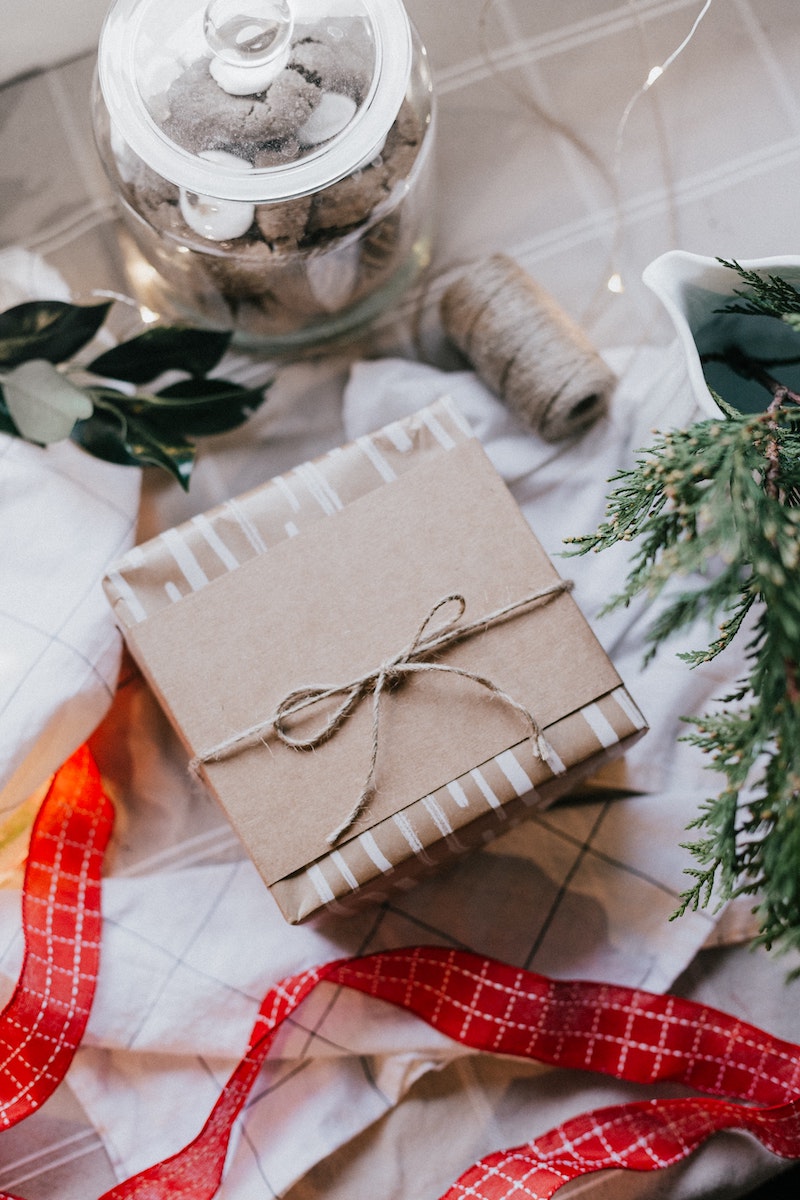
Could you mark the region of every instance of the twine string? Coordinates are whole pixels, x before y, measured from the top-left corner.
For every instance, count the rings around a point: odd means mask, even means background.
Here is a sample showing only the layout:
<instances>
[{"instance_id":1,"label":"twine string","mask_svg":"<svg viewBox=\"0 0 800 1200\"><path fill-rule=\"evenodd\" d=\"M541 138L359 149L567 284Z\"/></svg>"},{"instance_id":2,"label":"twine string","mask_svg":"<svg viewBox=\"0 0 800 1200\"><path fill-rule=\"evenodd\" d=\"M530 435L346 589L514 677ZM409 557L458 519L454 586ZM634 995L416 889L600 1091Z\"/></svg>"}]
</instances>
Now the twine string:
<instances>
[{"instance_id":1,"label":"twine string","mask_svg":"<svg viewBox=\"0 0 800 1200\"><path fill-rule=\"evenodd\" d=\"M572 589L571 581L560 581L465 624L459 624L466 610L466 598L459 593L447 594L434 604L407 645L378 666L347 682L333 685L301 687L288 693L270 716L198 754L191 760L190 767L197 774L204 765L222 760L260 743L266 745L266 737L270 732L287 747L304 751L315 750L331 738L344 724L358 705L371 694L371 750L366 778L357 800L345 818L327 837L328 844L333 845L349 830L365 810L376 790L376 777L380 737L380 718L382 698L387 690L415 673L441 672L470 680L520 714L529 729L529 738L534 755L545 763L550 761L550 748L533 713L486 676L451 664L429 661L430 656L482 631L508 620L539 603L548 601ZM311 711L333 699L340 701L316 728L303 735L291 732L290 725L293 718ZM434 624L440 611L454 604L456 610L441 623Z\"/></svg>"}]
</instances>

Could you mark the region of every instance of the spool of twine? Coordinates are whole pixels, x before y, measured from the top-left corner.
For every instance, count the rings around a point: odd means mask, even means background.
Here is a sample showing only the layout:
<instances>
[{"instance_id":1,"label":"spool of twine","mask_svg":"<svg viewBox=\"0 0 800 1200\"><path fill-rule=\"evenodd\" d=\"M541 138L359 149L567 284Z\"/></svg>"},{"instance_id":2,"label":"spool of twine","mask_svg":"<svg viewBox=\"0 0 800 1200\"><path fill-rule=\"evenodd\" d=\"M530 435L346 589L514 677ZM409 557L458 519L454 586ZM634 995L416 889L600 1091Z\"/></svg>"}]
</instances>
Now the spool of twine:
<instances>
[{"instance_id":1,"label":"spool of twine","mask_svg":"<svg viewBox=\"0 0 800 1200\"><path fill-rule=\"evenodd\" d=\"M508 256L497 254L473 264L442 296L440 311L445 332L469 361L484 384L545 440L552 443L583 431L604 414L617 379L581 329L554 299Z\"/></svg>"}]
</instances>

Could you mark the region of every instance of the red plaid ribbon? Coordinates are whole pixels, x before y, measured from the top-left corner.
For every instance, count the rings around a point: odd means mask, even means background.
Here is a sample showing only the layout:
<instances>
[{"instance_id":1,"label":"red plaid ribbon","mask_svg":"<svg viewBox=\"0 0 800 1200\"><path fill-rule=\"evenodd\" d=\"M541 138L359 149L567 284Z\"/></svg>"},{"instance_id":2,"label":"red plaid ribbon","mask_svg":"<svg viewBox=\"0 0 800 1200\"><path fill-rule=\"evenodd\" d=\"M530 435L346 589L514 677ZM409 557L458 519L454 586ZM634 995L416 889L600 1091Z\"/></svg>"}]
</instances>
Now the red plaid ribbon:
<instances>
[{"instance_id":1,"label":"red plaid ribbon","mask_svg":"<svg viewBox=\"0 0 800 1200\"><path fill-rule=\"evenodd\" d=\"M469 952L435 947L417 947L330 963L285 980L267 993L254 1026L247 1053L231 1075L199 1136L179 1153L107 1191L100 1200L211 1200L221 1181L230 1134L280 1026L316 985L324 982L351 988L412 1012L448 1036L475 1049L586 1070L648 1085L671 1081L703 1095L616 1105L579 1116L525 1145L487 1156L468 1170L440 1200L545 1200L570 1179L604 1169L658 1170L681 1160L719 1129L746 1129L777 1156L800 1159L800 1049L722 1012L678 998L602 984L554 981ZM3 1018L8 1063L0 1079L7 1126L22 1118L42 1101L63 1074L82 1031L96 971L100 857L111 819L96 777L82 753L65 768L66 803L60 795L60 776L52 788L33 837L24 908L28 945L43 937L42 949L28 953L19 986ZM81 855L74 819L94 841ZM59 941L63 964L56 971L53 944L72 929L72 942ZM61 865L67 846L80 858L66 871ZM79 804L75 788L82 777L86 787ZM38 900L29 904L28 886L38 888ZM80 991L81 1003L66 999Z\"/></svg>"},{"instance_id":2,"label":"red plaid ribbon","mask_svg":"<svg viewBox=\"0 0 800 1200\"><path fill-rule=\"evenodd\" d=\"M0 1016L0 1129L12 1126L40 1107L62 1080L83 1035L93 998L99 963L101 925L100 880L104 853L113 822L113 809L104 794L95 762L84 746L58 771L34 824L26 867L22 917L26 945L20 977L10 1000Z\"/></svg>"}]
</instances>

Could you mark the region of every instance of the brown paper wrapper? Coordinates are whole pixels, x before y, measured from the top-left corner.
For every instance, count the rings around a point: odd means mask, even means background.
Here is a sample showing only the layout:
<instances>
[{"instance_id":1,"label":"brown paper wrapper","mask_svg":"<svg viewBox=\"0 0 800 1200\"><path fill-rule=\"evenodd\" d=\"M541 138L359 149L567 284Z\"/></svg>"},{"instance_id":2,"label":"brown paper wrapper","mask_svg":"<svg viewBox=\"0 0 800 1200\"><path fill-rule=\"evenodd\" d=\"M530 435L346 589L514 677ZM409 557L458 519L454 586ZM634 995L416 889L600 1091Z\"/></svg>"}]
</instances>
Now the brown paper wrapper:
<instances>
[{"instance_id":1,"label":"brown paper wrapper","mask_svg":"<svg viewBox=\"0 0 800 1200\"><path fill-rule=\"evenodd\" d=\"M104 584L131 650L193 757L269 717L287 694L301 687L345 684L402 651L438 600L454 592L465 597L469 622L560 582L557 573L479 444L453 405L444 401L327 454L136 548L110 573ZM371 697L360 704L330 738L312 752L289 748L272 736L203 766L203 777L222 805L288 921L297 923L328 907L346 909L501 833L530 810L562 795L641 736L647 725L569 593L564 592L440 651L435 661L483 676L533 713L554 752L548 764L536 756L519 713L476 682L445 670L412 675L386 692L381 700L375 794L355 824L332 849L326 837L349 812L365 781L372 741Z\"/></svg>"}]
</instances>

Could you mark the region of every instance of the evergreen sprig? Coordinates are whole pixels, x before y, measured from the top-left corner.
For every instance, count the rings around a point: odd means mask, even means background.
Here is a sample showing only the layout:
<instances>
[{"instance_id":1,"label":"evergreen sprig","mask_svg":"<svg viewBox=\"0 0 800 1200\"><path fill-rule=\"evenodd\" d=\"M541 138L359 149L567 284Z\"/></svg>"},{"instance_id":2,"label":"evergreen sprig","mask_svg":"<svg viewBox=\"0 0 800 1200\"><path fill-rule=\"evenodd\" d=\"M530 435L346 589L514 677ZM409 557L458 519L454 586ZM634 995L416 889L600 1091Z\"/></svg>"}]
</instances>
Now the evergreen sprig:
<instances>
[{"instance_id":1,"label":"evergreen sprig","mask_svg":"<svg viewBox=\"0 0 800 1200\"><path fill-rule=\"evenodd\" d=\"M800 291L786 279L770 274L762 275L755 271L744 268L738 261L719 260L723 265L737 272L746 288L734 289L734 293L739 299L721 307L720 312L770 316L783 321L791 327L796 329L800 328Z\"/></svg>"},{"instance_id":2,"label":"evergreen sprig","mask_svg":"<svg viewBox=\"0 0 800 1200\"><path fill-rule=\"evenodd\" d=\"M111 303L83 306L60 301L31 301L0 313L0 431L44 446L68 438L98 458L125 465L156 466L166 471L187 490L196 454L195 438L228 431L242 424L264 400L267 384L251 389L211 374L219 365L230 345L231 333L202 330L186 326L157 325L99 354L79 359L94 342L112 307Z\"/></svg>"},{"instance_id":3,"label":"evergreen sprig","mask_svg":"<svg viewBox=\"0 0 800 1200\"><path fill-rule=\"evenodd\" d=\"M569 539L577 554L601 550L622 541L638 541L623 588L607 603L606 610L628 605L636 596L665 596L665 605L648 632L648 659L674 634L705 617L711 630L707 647L679 655L691 667L713 660L739 636L745 636L746 675L714 713L686 718L693 730L686 739L704 752L725 783L719 795L706 801L690 826L696 838L688 844L696 863L677 914L740 895L752 896L759 923L759 942L771 947L800 949L800 441L800 398L758 365L752 372L734 347L731 365L765 384L765 411L743 415L721 400L722 416L658 435L652 447L641 451L634 466L615 475L604 521L593 534ZM800 292L773 277L765 279L737 268L750 289L742 303L724 310L779 317L800 313Z\"/></svg>"}]
</instances>

